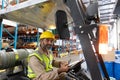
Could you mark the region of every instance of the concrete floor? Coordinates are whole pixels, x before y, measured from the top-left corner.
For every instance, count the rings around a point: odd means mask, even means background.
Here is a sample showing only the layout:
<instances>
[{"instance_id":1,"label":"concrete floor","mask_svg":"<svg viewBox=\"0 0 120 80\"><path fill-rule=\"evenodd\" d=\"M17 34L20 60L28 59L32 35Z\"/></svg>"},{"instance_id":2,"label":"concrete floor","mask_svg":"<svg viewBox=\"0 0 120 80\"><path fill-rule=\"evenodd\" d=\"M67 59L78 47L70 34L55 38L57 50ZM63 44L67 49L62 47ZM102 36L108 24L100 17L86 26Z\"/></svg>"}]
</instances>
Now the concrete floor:
<instances>
[{"instance_id":1,"label":"concrete floor","mask_svg":"<svg viewBox=\"0 0 120 80\"><path fill-rule=\"evenodd\" d=\"M80 56L79 58L80 54L69 54L66 56L61 57L57 57L54 59L59 60L67 61L71 60L71 62L73 62L79 60L80 60Z\"/></svg>"}]
</instances>

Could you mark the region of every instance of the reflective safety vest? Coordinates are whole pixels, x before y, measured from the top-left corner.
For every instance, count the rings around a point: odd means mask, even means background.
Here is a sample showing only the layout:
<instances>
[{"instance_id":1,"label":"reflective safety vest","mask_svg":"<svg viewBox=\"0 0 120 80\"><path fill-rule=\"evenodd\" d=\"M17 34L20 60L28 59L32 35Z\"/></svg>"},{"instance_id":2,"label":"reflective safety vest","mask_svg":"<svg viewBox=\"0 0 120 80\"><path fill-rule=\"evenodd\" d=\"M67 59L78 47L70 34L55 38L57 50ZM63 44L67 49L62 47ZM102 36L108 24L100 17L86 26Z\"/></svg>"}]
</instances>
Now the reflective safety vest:
<instances>
[{"instance_id":1,"label":"reflective safety vest","mask_svg":"<svg viewBox=\"0 0 120 80\"><path fill-rule=\"evenodd\" d=\"M52 70L53 69L52 65L53 57L51 53L49 56L49 59L48 57L48 56L47 56L44 54L32 53L34 54L30 54L28 58L28 62L31 56L36 56L40 61L40 63L41 61L46 71L47 72ZM29 65L28 68L28 75L27 76L32 79L36 77L36 74L34 73L30 67Z\"/></svg>"}]
</instances>

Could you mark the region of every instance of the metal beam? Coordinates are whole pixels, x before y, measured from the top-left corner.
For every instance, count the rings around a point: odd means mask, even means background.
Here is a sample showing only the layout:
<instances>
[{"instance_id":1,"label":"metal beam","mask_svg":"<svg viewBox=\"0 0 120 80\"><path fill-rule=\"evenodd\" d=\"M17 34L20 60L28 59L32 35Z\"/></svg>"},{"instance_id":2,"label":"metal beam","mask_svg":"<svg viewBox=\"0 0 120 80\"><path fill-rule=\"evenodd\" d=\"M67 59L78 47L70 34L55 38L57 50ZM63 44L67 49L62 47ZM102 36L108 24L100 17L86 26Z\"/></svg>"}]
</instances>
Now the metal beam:
<instances>
[{"instance_id":1,"label":"metal beam","mask_svg":"<svg viewBox=\"0 0 120 80\"><path fill-rule=\"evenodd\" d=\"M100 15L111 14L113 12L107 12L105 13L100 13Z\"/></svg>"},{"instance_id":2,"label":"metal beam","mask_svg":"<svg viewBox=\"0 0 120 80\"><path fill-rule=\"evenodd\" d=\"M0 10L0 14L3 14L13 11L27 7L40 3L42 3L47 1L49 0L29 0L15 5L14 6L10 6L4 9Z\"/></svg>"},{"instance_id":3,"label":"metal beam","mask_svg":"<svg viewBox=\"0 0 120 80\"><path fill-rule=\"evenodd\" d=\"M100 9L100 11L111 10L115 9L113 8L107 8L103 9Z\"/></svg>"},{"instance_id":4,"label":"metal beam","mask_svg":"<svg viewBox=\"0 0 120 80\"><path fill-rule=\"evenodd\" d=\"M120 15L120 0L117 0L117 2L113 13L116 14Z\"/></svg>"},{"instance_id":5,"label":"metal beam","mask_svg":"<svg viewBox=\"0 0 120 80\"><path fill-rule=\"evenodd\" d=\"M16 24L15 31L14 42L14 49L18 48L17 47L17 40L18 28L18 24Z\"/></svg>"},{"instance_id":6,"label":"metal beam","mask_svg":"<svg viewBox=\"0 0 120 80\"><path fill-rule=\"evenodd\" d=\"M3 25L4 24L0 23L0 51L2 48L2 37Z\"/></svg>"},{"instance_id":7,"label":"metal beam","mask_svg":"<svg viewBox=\"0 0 120 80\"><path fill-rule=\"evenodd\" d=\"M115 2L110 2L112 3L107 3L101 4L98 6L104 6L115 5Z\"/></svg>"}]
</instances>

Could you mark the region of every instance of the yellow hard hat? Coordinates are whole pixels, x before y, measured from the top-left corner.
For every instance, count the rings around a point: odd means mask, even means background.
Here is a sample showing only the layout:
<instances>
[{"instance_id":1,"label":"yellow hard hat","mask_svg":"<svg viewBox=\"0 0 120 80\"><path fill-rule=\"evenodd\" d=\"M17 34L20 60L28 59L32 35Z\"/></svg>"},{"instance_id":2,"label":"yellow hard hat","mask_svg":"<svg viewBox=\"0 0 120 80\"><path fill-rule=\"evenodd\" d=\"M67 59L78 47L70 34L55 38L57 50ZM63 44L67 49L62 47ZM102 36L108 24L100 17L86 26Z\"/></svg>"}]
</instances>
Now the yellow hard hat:
<instances>
[{"instance_id":1,"label":"yellow hard hat","mask_svg":"<svg viewBox=\"0 0 120 80\"><path fill-rule=\"evenodd\" d=\"M55 37L53 33L49 31L47 31L43 32L40 36L40 39L46 38L50 38L55 39Z\"/></svg>"}]
</instances>

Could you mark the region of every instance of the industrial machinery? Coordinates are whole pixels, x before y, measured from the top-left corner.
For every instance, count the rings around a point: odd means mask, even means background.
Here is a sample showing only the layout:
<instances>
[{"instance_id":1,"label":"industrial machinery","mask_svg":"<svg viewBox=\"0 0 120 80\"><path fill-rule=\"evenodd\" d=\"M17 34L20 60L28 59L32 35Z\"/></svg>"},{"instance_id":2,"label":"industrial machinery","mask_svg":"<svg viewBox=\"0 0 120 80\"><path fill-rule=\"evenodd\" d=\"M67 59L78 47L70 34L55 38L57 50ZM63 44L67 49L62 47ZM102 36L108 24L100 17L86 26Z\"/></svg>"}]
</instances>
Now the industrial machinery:
<instances>
[{"instance_id":1,"label":"industrial machinery","mask_svg":"<svg viewBox=\"0 0 120 80\"><path fill-rule=\"evenodd\" d=\"M24 80L27 78L23 76L26 76L26 73L27 69L26 71L27 63L27 58L29 54L33 53L34 50L32 49L19 49L15 50L9 49L9 50L8 52L8 48L5 52L5 50L1 50L0 53L0 70L5 70L4 73L0 73L3 78L2 80L6 79L9 80L15 80L17 76L18 78L17 80L19 80L19 77L21 78L22 75L25 79Z\"/></svg>"}]
</instances>

